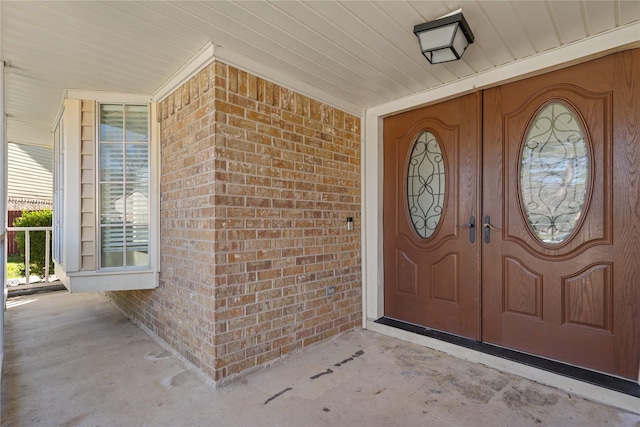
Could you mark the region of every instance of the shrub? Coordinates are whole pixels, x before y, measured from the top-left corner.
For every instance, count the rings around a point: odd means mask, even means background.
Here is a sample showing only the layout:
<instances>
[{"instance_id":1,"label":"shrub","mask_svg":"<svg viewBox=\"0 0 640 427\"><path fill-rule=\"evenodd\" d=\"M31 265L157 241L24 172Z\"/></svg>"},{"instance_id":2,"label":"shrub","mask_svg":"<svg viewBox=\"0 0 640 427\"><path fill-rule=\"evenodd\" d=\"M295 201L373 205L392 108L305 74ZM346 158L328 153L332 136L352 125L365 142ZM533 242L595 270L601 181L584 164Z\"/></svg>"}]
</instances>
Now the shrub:
<instances>
[{"instance_id":1,"label":"shrub","mask_svg":"<svg viewBox=\"0 0 640 427\"><path fill-rule=\"evenodd\" d=\"M45 257L46 235L46 231L30 231L30 274L38 275L42 278L45 274ZM43 227L52 225L52 210L41 210L39 211L24 211L21 217L15 220L13 226L16 227ZM21 256L22 261L25 262L25 232L17 232L16 236ZM51 241L50 239L49 260L50 271L52 271L53 262L52 261Z\"/></svg>"},{"instance_id":2,"label":"shrub","mask_svg":"<svg viewBox=\"0 0 640 427\"><path fill-rule=\"evenodd\" d=\"M20 261L21 256L17 254L15 255L7 255L7 269L6 271L7 279L14 279L19 278L24 276L24 263Z\"/></svg>"}]
</instances>

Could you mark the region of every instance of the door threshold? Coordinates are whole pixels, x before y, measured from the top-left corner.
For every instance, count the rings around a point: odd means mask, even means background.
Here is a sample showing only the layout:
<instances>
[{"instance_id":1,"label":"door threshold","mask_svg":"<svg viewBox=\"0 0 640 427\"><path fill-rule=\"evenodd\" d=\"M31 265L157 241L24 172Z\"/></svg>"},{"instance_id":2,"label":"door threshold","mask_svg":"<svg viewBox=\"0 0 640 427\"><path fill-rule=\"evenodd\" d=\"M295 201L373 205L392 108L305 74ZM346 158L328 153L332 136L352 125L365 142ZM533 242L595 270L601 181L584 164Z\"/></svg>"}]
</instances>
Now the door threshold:
<instances>
[{"instance_id":1,"label":"door threshold","mask_svg":"<svg viewBox=\"0 0 640 427\"><path fill-rule=\"evenodd\" d=\"M640 384L631 380L623 379L598 372L540 357L491 344L486 343L410 323L387 317L380 317L375 323L399 329L480 352L489 355L515 362L583 382L638 398L640 398Z\"/></svg>"}]
</instances>

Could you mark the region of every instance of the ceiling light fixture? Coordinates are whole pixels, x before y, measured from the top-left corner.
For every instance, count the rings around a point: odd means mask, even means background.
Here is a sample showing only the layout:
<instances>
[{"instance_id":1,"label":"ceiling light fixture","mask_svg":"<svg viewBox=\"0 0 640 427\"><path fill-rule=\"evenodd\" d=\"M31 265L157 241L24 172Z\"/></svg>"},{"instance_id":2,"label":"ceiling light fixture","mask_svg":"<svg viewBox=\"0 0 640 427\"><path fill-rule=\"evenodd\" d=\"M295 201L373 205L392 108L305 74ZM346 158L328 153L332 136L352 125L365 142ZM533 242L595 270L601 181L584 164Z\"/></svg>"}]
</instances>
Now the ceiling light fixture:
<instances>
[{"instance_id":1,"label":"ceiling light fixture","mask_svg":"<svg viewBox=\"0 0 640 427\"><path fill-rule=\"evenodd\" d=\"M414 26L414 34L418 37L422 53L431 64L441 63L460 59L469 44L474 43L474 36L460 9L433 21Z\"/></svg>"}]
</instances>

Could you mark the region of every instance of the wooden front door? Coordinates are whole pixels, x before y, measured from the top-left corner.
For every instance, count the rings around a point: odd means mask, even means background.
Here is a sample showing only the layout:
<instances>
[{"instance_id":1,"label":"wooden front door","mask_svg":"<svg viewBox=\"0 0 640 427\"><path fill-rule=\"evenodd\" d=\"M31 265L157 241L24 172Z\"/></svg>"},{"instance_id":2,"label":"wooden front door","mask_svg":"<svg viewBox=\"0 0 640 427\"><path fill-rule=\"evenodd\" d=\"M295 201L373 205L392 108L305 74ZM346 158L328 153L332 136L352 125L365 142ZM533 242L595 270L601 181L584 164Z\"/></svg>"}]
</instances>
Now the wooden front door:
<instances>
[{"instance_id":1,"label":"wooden front door","mask_svg":"<svg viewBox=\"0 0 640 427\"><path fill-rule=\"evenodd\" d=\"M482 252L483 340L488 342L580 366L637 380L640 360L640 171L639 110L635 102L640 94L637 71L640 67L640 51L631 51L484 91L484 161L483 225L489 241L484 243Z\"/></svg>"},{"instance_id":2,"label":"wooden front door","mask_svg":"<svg viewBox=\"0 0 640 427\"><path fill-rule=\"evenodd\" d=\"M479 339L479 245L469 237L475 235L475 227L468 226L471 217L478 218L480 117L480 94L473 94L447 102L387 118L384 123L384 232L385 316L472 338Z\"/></svg>"},{"instance_id":3,"label":"wooden front door","mask_svg":"<svg viewBox=\"0 0 640 427\"><path fill-rule=\"evenodd\" d=\"M640 110L636 104L640 96L640 50L635 49L432 106L384 119L384 294L385 316L637 381L640 364ZM416 141L426 132L435 138L442 153L445 182L441 213L425 237L419 233L420 217L411 214L415 199L409 196ZM465 226L475 216L475 242Z\"/></svg>"}]
</instances>

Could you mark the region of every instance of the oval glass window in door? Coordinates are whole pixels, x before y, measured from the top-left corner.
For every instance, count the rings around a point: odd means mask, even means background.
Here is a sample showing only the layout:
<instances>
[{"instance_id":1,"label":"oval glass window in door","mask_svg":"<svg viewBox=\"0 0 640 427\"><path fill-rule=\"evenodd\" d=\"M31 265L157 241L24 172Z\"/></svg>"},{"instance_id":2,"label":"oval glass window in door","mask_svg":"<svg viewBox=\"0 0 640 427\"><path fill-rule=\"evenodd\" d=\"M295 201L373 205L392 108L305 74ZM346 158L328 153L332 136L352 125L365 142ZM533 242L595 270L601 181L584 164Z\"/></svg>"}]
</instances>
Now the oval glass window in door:
<instances>
[{"instance_id":1,"label":"oval glass window in door","mask_svg":"<svg viewBox=\"0 0 640 427\"><path fill-rule=\"evenodd\" d=\"M407 198L409 215L413 226L417 234L424 239L429 238L435 231L441 219L445 197L445 174L444 161L441 147L435 136L430 132L424 130L414 142L409 161L407 173Z\"/></svg>"},{"instance_id":2,"label":"oval glass window in door","mask_svg":"<svg viewBox=\"0 0 640 427\"><path fill-rule=\"evenodd\" d=\"M541 109L529 126L523 145L520 169L520 188L521 202L531 230L543 244L557 245L567 240L577 227L584 208L590 177L590 168L589 149L579 119L566 104L559 102L551 102Z\"/></svg>"}]
</instances>

